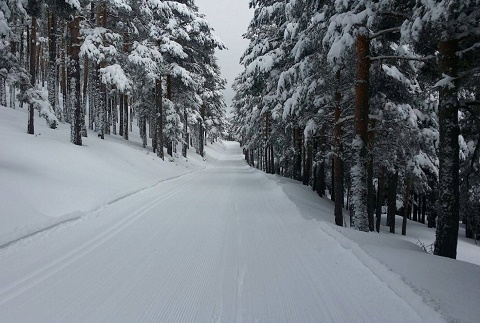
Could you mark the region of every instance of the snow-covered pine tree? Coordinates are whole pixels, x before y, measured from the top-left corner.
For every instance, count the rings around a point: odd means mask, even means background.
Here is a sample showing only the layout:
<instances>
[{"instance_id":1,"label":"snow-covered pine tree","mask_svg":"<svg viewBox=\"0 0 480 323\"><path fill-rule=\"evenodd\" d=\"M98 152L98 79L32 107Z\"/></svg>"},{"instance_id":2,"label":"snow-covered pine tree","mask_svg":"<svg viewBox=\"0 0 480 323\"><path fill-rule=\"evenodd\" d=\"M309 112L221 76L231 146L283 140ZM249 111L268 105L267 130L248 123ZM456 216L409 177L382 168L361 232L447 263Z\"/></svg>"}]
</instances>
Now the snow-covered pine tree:
<instances>
[{"instance_id":1,"label":"snow-covered pine tree","mask_svg":"<svg viewBox=\"0 0 480 323\"><path fill-rule=\"evenodd\" d=\"M438 90L439 98L438 114L439 118L439 193L437 205L438 218L434 253L441 256L456 258L456 250L458 237L459 215L459 130L458 112L461 105L459 100L461 91L478 72L478 59L474 59L478 52L480 33L478 26L480 18L480 1L476 0L463 1L459 0L426 0L417 2L412 18L405 22L402 28L402 35L405 43L413 44L415 48L429 58L437 58L438 68L437 81L435 86ZM429 37L433 33L440 37Z\"/></svg>"},{"instance_id":2,"label":"snow-covered pine tree","mask_svg":"<svg viewBox=\"0 0 480 323\"><path fill-rule=\"evenodd\" d=\"M244 111L236 111L237 116L247 122L243 131L243 144L247 150L256 151L260 160L256 163L263 169L271 171L275 152L273 138L277 138L280 142L284 134L275 132L277 128L285 129L279 125L283 116L276 92L278 79L286 58L286 54L281 47L287 20L285 14L286 2L282 1L266 0L268 1L250 1L250 6L255 9L254 17L250 23L246 36L250 43L241 60L246 70L237 79L237 83L244 82L235 86L243 91L236 98L248 104L240 108ZM269 130L265 120L269 120ZM237 100L234 105L240 107ZM296 165L301 167L301 161ZM301 155L297 149L297 156Z\"/></svg>"},{"instance_id":3,"label":"snow-covered pine tree","mask_svg":"<svg viewBox=\"0 0 480 323\"><path fill-rule=\"evenodd\" d=\"M11 85L11 88L17 87L21 90L17 98L22 102L29 104L29 112L27 132L33 134L34 130L33 118L35 108L39 111L40 116L44 117L51 128L55 128L58 122L47 99L45 94L37 86L35 76L35 70L29 74L23 66L22 53L25 52L24 48L23 35L15 38L20 39L20 60L12 51L12 47L10 47L10 40L14 36L13 31L10 27L10 23L14 20L28 19L30 14L40 15L45 4L41 1L18 2L0 1L0 32L1 36L0 51L0 78L3 78L7 84ZM32 43L33 38L36 47L36 31L37 25L35 15L31 20L30 25L34 26L34 37L29 37L26 41ZM35 64L36 60L35 52L31 50L30 60ZM10 94L14 96L15 90ZM9 99L14 100L12 97Z\"/></svg>"}]
</instances>

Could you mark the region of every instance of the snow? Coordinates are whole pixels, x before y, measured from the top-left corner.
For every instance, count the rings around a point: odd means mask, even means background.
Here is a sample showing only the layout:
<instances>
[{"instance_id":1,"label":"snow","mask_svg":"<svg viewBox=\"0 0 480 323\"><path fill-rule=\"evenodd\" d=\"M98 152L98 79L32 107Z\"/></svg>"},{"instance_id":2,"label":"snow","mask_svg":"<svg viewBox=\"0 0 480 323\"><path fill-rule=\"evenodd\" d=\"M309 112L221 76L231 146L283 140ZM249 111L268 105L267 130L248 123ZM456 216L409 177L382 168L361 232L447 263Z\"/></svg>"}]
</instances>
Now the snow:
<instances>
[{"instance_id":1,"label":"snow","mask_svg":"<svg viewBox=\"0 0 480 323\"><path fill-rule=\"evenodd\" d=\"M78 0L65 0L65 2L71 6L73 8L77 10L80 10L81 8L81 6Z\"/></svg>"},{"instance_id":2,"label":"snow","mask_svg":"<svg viewBox=\"0 0 480 323\"><path fill-rule=\"evenodd\" d=\"M71 214L85 214L113 201L164 180L204 166L195 162L194 156L188 160L179 159L174 163L164 162L149 150L143 149L137 132L132 135L132 142L125 142L117 136L107 136L105 141L99 140L92 132L88 138L83 138L84 146L80 147L70 144L68 134L70 130L69 124L59 124L59 130L49 129L41 119L36 119L34 136L26 134L27 113L26 109L14 110L1 107L0 134L4 139L0 144L0 166L1 172L0 191L2 192L0 201L1 207L0 245L49 226L56 222L71 218Z\"/></svg>"},{"instance_id":3,"label":"snow","mask_svg":"<svg viewBox=\"0 0 480 323\"><path fill-rule=\"evenodd\" d=\"M129 91L131 89L132 83L130 79L126 76L124 71L119 64L113 64L99 70L101 75L102 83L110 85L114 85L116 89L118 89L122 93Z\"/></svg>"},{"instance_id":4,"label":"snow","mask_svg":"<svg viewBox=\"0 0 480 323\"><path fill-rule=\"evenodd\" d=\"M427 245L433 242L435 231L420 223L408 222L406 237L389 234L383 225L380 233L366 233L334 226L333 202L321 198L301 183L253 169L244 162L239 143L221 142L206 146L206 161L189 150L188 159L174 157L171 162L163 161L147 149L142 149L136 126L128 141L112 135L100 140L91 131L81 147L69 143L69 126L61 123L56 131L48 128L42 119L36 118L35 135L26 134L26 110L0 107L0 175L0 222L0 322L43 322L74 321L249 322L475 322L480 316L478 301L480 294L480 247L460 234L457 260L433 256L423 251L416 239Z\"/></svg>"}]
</instances>

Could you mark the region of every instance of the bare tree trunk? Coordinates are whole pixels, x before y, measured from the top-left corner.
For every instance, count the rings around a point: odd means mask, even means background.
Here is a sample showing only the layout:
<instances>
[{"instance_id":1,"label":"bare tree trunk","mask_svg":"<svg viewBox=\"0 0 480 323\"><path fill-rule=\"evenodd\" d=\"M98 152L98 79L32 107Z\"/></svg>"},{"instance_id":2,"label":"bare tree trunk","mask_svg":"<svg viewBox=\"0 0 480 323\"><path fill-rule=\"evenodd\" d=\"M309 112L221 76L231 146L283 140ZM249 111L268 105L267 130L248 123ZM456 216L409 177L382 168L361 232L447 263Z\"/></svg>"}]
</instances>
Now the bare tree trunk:
<instances>
[{"instance_id":1,"label":"bare tree trunk","mask_svg":"<svg viewBox=\"0 0 480 323\"><path fill-rule=\"evenodd\" d=\"M295 156L294 163L294 179L297 180L301 180L301 169L302 167L301 162L302 148L301 141L300 130L298 126L295 126L293 131L294 145Z\"/></svg>"},{"instance_id":2,"label":"bare tree trunk","mask_svg":"<svg viewBox=\"0 0 480 323\"><path fill-rule=\"evenodd\" d=\"M409 212L410 189L411 187L411 179L409 175L408 174L405 180L405 191L403 205L404 210L402 225L402 235L406 235L407 219Z\"/></svg>"},{"instance_id":3,"label":"bare tree trunk","mask_svg":"<svg viewBox=\"0 0 480 323\"><path fill-rule=\"evenodd\" d=\"M102 60L97 68L97 92L98 90L97 98L98 120L98 129L100 132L99 137L103 140L106 130L107 123L106 98L106 86L101 82L99 69L106 67L106 62ZM107 18L107 10L106 3L102 1L101 3L97 4L96 11L96 25L102 27L106 28Z\"/></svg>"},{"instance_id":4,"label":"bare tree trunk","mask_svg":"<svg viewBox=\"0 0 480 323\"><path fill-rule=\"evenodd\" d=\"M156 109L156 134L155 132L156 140L156 144L157 156L164 160L163 141L163 114L162 81L160 77L156 79L155 87Z\"/></svg>"},{"instance_id":5,"label":"bare tree trunk","mask_svg":"<svg viewBox=\"0 0 480 323\"><path fill-rule=\"evenodd\" d=\"M167 98L171 103L172 101L172 81L171 76L169 73L167 76ZM168 155L173 156L173 142L172 138L167 138L167 154L170 154ZM203 150L203 142L202 144L202 152ZM204 116L201 117L204 118ZM203 153L202 156L203 158Z\"/></svg>"},{"instance_id":6,"label":"bare tree trunk","mask_svg":"<svg viewBox=\"0 0 480 323\"><path fill-rule=\"evenodd\" d=\"M368 155L367 176L367 202L368 222L370 231L375 231L374 211L375 213L375 191L373 182L374 162L374 157L372 152L374 144L374 132L370 131L368 134L368 151L369 151ZM375 122L373 119L372 124L372 128L375 128Z\"/></svg>"},{"instance_id":7,"label":"bare tree trunk","mask_svg":"<svg viewBox=\"0 0 480 323\"><path fill-rule=\"evenodd\" d=\"M201 118L199 121L199 143L198 152L203 158L204 156L204 125L203 125L205 114L205 107L203 104L201 108L200 107Z\"/></svg>"},{"instance_id":8,"label":"bare tree trunk","mask_svg":"<svg viewBox=\"0 0 480 323\"><path fill-rule=\"evenodd\" d=\"M187 157L188 143L189 139L188 130L188 119L187 110L185 106L183 111L184 119L183 138L184 142L182 144L182 155L185 159Z\"/></svg>"},{"instance_id":9,"label":"bare tree trunk","mask_svg":"<svg viewBox=\"0 0 480 323\"><path fill-rule=\"evenodd\" d=\"M118 103L117 105L118 99L118 93L115 92L113 96L112 97L112 133L113 135L117 135L117 131L118 115Z\"/></svg>"},{"instance_id":10,"label":"bare tree trunk","mask_svg":"<svg viewBox=\"0 0 480 323\"><path fill-rule=\"evenodd\" d=\"M72 100L72 105L71 136L71 142L76 145L82 145L82 137L81 133L82 127L81 97L80 74L80 61L79 63L80 42L79 38L80 34L80 17L76 16L70 23L70 39L71 43L69 71L70 85L71 86L70 93Z\"/></svg>"},{"instance_id":11,"label":"bare tree trunk","mask_svg":"<svg viewBox=\"0 0 480 323\"><path fill-rule=\"evenodd\" d=\"M450 85L441 87L439 98L439 173L439 195L437 207L438 213L438 217L436 233L436 239L434 245L434 254L455 259L458 239L459 219L459 145L458 140L459 132L458 115L457 78L458 59L457 52L459 39L452 39L450 40L440 40L438 48L440 54L439 69L440 75L447 75L452 78Z\"/></svg>"},{"instance_id":12,"label":"bare tree trunk","mask_svg":"<svg viewBox=\"0 0 480 323\"><path fill-rule=\"evenodd\" d=\"M415 191L413 194L413 221L418 222L419 220L419 205L420 201L419 196Z\"/></svg>"},{"instance_id":13,"label":"bare tree trunk","mask_svg":"<svg viewBox=\"0 0 480 323\"><path fill-rule=\"evenodd\" d=\"M125 94L121 93L119 95L119 135L123 137L124 131L124 95Z\"/></svg>"},{"instance_id":14,"label":"bare tree trunk","mask_svg":"<svg viewBox=\"0 0 480 323\"><path fill-rule=\"evenodd\" d=\"M36 29L37 21L36 17L32 16L30 39L29 38L30 48L30 77L31 77L30 81L32 86L35 87L36 85L36 70L35 66L36 42ZM34 134L34 108L32 104L30 104L28 110L28 119L27 134Z\"/></svg>"},{"instance_id":15,"label":"bare tree trunk","mask_svg":"<svg viewBox=\"0 0 480 323\"><path fill-rule=\"evenodd\" d=\"M270 167L273 175L274 173L275 175L275 169L274 154L274 150L272 142L270 145L270 160L271 164Z\"/></svg>"},{"instance_id":16,"label":"bare tree trunk","mask_svg":"<svg viewBox=\"0 0 480 323\"><path fill-rule=\"evenodd\" d=\"M384 193L383 194L384 189L385 175L385 169L386 168L382 167L380 173L380 175L378 179L378 183L376 211L376 223L375 228L378 233L380 229L381 219L382 210Z\"/></svg>"},{"instance_id":17,"label":"bare tree trunk","mask_svg":"<svg viewBox=\"0 0 480 323\"><path fill-rule=\"evenodd\" d=\"M87 131L86 120L87 110L88 100L87 102L87 97L89 82L89 61L87 57L85 55L84 62L83 79L82 108L82 137L86 137L88 136Z\"/></svg>"},{"instance_id":18,"label":"bare tree trunk","mask_svg":"<svg viewBox=\"0 0 480 323\"><path fill-rule=\"evenodd\" d=\"M388 205L387 220L387 224L390 228L390 233L395 233L395 221L396 205L398 177L398 171L396 171L395 174L390 177L389 184Z\"/></svg>"},{"instance_id":19,"label":"bare tree trunk","mask_svg":"<svg viewBox=\"0 0 480 323\"><path fill-rule=\"evenodd\" d=\"M147 119L143 113L140 113L139 118L139 128L140 136L142 140L142 147L145 148L146 148L147 144L147 134L146 123L147 125L146 119Z\"/></svg>"},{"instance_id":20,"label":"bare tree trunk","mask_svg":"<svg viewBox=\"0 0 480 323\"><path fill-rule=\"evenodd\" d=\"M7 102L6 95L7 94L6 87L6 81L4 77L2 76L0 76L0 105L5 107L7 106Z\"/></svg>"},{"instance_id":21,"label":"bare tree trunk","mask_svg":"<svg viewBox=\"0 0 480 323\"><path fill-rule=\"evenodd\" d=\"M123 105L124 111L123 116L124 114L123 122L123 126L122 124L123 130L123 137L125 140L129 140L129 105L128 100L129 98L127 94L123 95L124 100L124 104Z\"/></svg>"},{"instance_id":22,"label":"bare tree trunk","mask_svg":"<svg viewBox=\"0 0 480 323\"><path fill-rule=\"evenodd\" d=\"M368 30L365 28L360 28L358 37L356 41L357 64L356 71L355 94L355 136L353 144L354 156L354 165L351 169L352 191L352 199L353 213L352 218L353 222L352 226L361 231L369 231L367 204L367 170L368 154L367 150L369 117L368 119L369 107L369 76L370 68L369 49L370 41L368 37Z\"/></svg>"},{"instance_id":23,"label":"bare tree trunk","mask_svg":"<svg viewBox=\"0 0 480 323\"><path fill-rule=\"evenodd\" d=\"M422 201L421 218L420 222L424 224L425 224L426 212L426 194L422 194L422 198L421 196Z\"/></svg>"},{"instance_id":24,"label":"bare tree trunk","mask_svg":"<svg viewBox=\"0 0 480 323\"><path fill-rule=\"evenodd\" d=\"M15 98L16 93L15 86L14 84L10 84L9 91L9 107L13 109L17 108L16 107ZM13 39L11 39L11 51L14 56L17 57L17 44L15 40Z\"/></svg>"}]
</instances>

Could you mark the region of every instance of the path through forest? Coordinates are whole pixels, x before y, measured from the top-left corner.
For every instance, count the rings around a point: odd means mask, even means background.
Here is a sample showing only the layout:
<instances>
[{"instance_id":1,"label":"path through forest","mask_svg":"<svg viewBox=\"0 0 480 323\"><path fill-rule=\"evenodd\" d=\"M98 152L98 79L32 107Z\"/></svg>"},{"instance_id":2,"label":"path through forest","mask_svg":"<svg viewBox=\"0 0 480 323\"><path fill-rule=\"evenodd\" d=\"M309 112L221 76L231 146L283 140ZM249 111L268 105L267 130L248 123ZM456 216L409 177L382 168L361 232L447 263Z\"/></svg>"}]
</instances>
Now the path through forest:
<instances>
[{"instance_id":1,"label":"path through forest","mask_svg":"<svg viewBox=\"0 0 480 323\"><path fill-rule=\"evenodd\" d=\"M81 218L0 249L0 322L110 321L203 322L415 322L438 321L439 316L425 304L414 306L400 296L372 270L370 262L363 261L317 222L304 218L278 185L263 173L249 167L243 160L238 144L228 142L225 152L217 162L206 168L168 181L115 202Z\"/></svg>"}]
</instances>

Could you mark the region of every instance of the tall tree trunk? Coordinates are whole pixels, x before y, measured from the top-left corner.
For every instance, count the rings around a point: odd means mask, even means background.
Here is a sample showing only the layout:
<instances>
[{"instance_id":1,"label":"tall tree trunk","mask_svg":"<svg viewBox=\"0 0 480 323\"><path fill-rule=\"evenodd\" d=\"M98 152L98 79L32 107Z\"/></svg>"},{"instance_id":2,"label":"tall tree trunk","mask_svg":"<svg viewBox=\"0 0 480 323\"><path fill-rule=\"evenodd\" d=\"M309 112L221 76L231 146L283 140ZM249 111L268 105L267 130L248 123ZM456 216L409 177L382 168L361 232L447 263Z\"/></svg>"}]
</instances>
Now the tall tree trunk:
<instances>
[{"instance_id":1,"label":"tall tree trunk","mask_svg":"<svg viewBox=\"0 0 480 323\"><path fill-rule=\"evenodd\" d=\"M184 119L183 138L184 142L182 144L182 155L185 159L187 157L188 141L189 141L188 134L188 119L187 110L185 106L183 112Z\"/></svg>"},{"instance_id":2,"label":"tall tree trunk","mask_svg":"<svg viewBox=\"0 0 480 323\"><path fill-rule=\"evenodd\" d=\"M100 73L100 68L104 68L106 65L106 61L101 61L97 67L97 92L98 90L97 98L98 120L98 129L100 132L99 137L103 140L106 131L107 123L106 98L106 85L101 82ZM107 10L106 3L102 1L102 2L97 4L96 9L96 25L100 27L106 28L107 20Z\"/></svg>"},{"instance_id":3,"label":"tall tree trunk","mask_svg":"<svg viewBox=\"0 0 480 323\"><path fill-rule=\"evenodd\" d=\"M126 94L122 97L124 98L124 102L123 106L124 110L123 116L124 114L123 122L123 126L122 124L123 130L123 137L125 140L129 140L129 127L128 129L129 123L129 105L128 100L129 98L127 94Z\"/></svg>"},{"instance_id":4,"label":"tall tree trunk","mask_svg":"<svg viewBox=\"0 0 480 323\"><path fill-rule=\"evenodd\" d=\"M140 113L139 118L139 128L140 136L142 140L142 147L145 148L146 148L147 144L147 132L146 123L147 125L146 119L147 119L145 115L142 113Z\"/></svg>"},{"instance_id":5,"label":"tall tree trunk","mask_svg":"<svg viewBox=\"0 0 480 323\"><path fill-rule=\"evenodd\" d=\"M66 76L65 84L66 82L65 101L66 105L64 110L65 116L65 120L68 124L72 122L74 106L76 98L73 98L74 94L71 90L76 86L70 82L73 80L70 77L70 73L69 69L71 68L70 63L70 58L72 55L72 43L70 37L70 27L68 21L65 26L66 47L65 58L65 70Z\"/></svg>"},{"instance_id":6,"label":"tall tree trunk","mask_svg":"<svg viewBox=\"0 0 480 323\"><path fill-rule=\"evenodd\" d=\"M377 232L380 230L381 218L383 202L385 175L385 168L381 167L380 175L378 179L377 202L376 209L376 223L375 227Z\"/></svg>"},{"instance_id":7,"label":"tall tree trunk","mask_svg":"<svg viewBox=\"0 0 480 323\"><path fill-rule=\"evenodd\" d=\"M422 194L422 203L421 214L421 218L420 222L424 224L425 224L426 212L426 206L427 208L426 201L426 194Z\"/></svg>"},{"instance_id":8,"label":"tall tree trunk","mask_svg":"<svg viewBox=\"0 0 480 323\"><path fill-rule=\"evenodd\" d=\"M334 118L335 122L334 127L334 155L333 159L334 169L334 178L333 189L335 200L334 199L335 206L334 208L335 222L337 226L343 226L343 201L344 197L343 186L343 178L342 161L341 157L342 151L341 132L342 134L341 124L339 123L341 115L341 103L340 80L341 79L340 70L336 70L336 82L335 103Z\"/></svg>"},{"instance_id":9,"label":"tall tree trunk","mask_svg":"<svg viewBox=\"0 0 480 323\"><path fill-rule=\"evenodd\" d=\"M395 233L395 223L396 203L397 193L398 175L398 171L396 171L390 178L389 182L388 205L387 220L387 224L390 228L390 233Z\"/></svg>"},{"instance_id":10,"label":"tall tree trunk","mask_svg":"<svg viewBox=\"0 0 480 323\"><path fill-rule=\"evenodd\" d=\"M29 42L30 52L30 81L32 86L35 87L36 85L36 70L35 66L36 46L36 35L37 27L36 29L37 21L36 17L32 16L31 21L32 19L30 38ZM34 108L32 104L30 104L28 110L28 119L27 134L34 134Z\"/></svg>"},{"instance_id":11,"label":"tall tree trunk","mask_svg":"<svg viewBox=\"0 0 480 323\"><path fill-rule=\"evenodd\" d=\"M403 213L402 230L402 235L406 235L407 221L408 216L409 212L410 188L411 190L411 179L409 175L406 175L405 182L405 191L403 205L403 209L404 215Z\"/></svg>"},{"instance_id":12,"label":"tall tree trunk","mask_svg":"<svg viewBox=\"0 0 480 323\"><path fill-rule=\"evenodd\" d=\"M440 75L447 75L452 78L449 86L445 85L440 89L439 102L439 189L439 195L437 207L438 213L438 217L436 233L436 239L434 245L434 254L455 259L458 239L459 219L459 146L458 139L459 133L458 114L457 79L458 56L456 54L458 47L458 39L440 40L438 48L440 54L439 69Z\"/></svg>"},{"instance_id":13,"label":"tall tree trunk","mask_svg":"<svg viewBox=\"0 0 480 323\"><path fill-rule=\"evenodd\" d=\"M15 97L16 93L15 86L14 84L10 84L9 91L10 91L9 96L9 107L13 109L15 109L16 105L15 101ZM11 41L11 51L14 56L17 57L17 44L15 40L13 38Z\"/></svg>"},{"instance_id":14,"label":"tall tree trunk","mask_svg":"<svg viewBox=\"0 0 480 323\"><path fill-rule=\"evenodd\" d=\"M79 56L80 48L80 42L79 38L80 34L80 17L76 16L70 23L70 38L71 44L69 71L70 87L70 94L72 98L71 105L72 109L71 130L71 142L76 145L82 145L82 137L81 132L82 128L81 105L81 96L80 73L80 60Z\"/></svg>"},{"instance_id":15,"label":"tall tree trunk","mask_svg":"<svg viewBox=\"0 0 480 323\"><path fill-rule=\"evenodd\" d=\"M331 184L329 189L330 193L330 197L331 201L335 202L335 188L334 190L335 184L335 159L334 157L330 159L331 161Z\"/></svg>"},{"instance_id":16,"label":"tall tree trunk","mask_svg":"<svg viewBox=\"0 0 480 323\"><path fill-rule=\"evenodd\" d=\"M89 74L88 79L89 77L88 86L88 112L89 118L88 127L91 131L95 129L96 119L96 94L97 96L96 86L97 82L96 77L96 70L95 65L91 60L89 63Z\"/></svg>"},{"instance_id":17,"label":"tall tree trunk","mask_svg":"<svg viewBox=\"0 0 480 323\"><path fill-rule=\"evenodd\" d=\"M172 101L172 81L171 76L169 73L167 76L167 98L171 103ZM168 154L173 157L173 138L167 138L167 154ZM202 144L202 149L203 151L203 146L204 142ZM205 116L201 117L204 118L204 117ZM203 158L203 153L202 156Z\"/></svg>"},{"instance_id":18,"label":"tall tree trunk","mask_svg":"<svg viewBox=\"0 0 480 323\"><path fill-rule=\"evenodd\" d=\"M44 87L45 85L45 64L44 51L42 43L39 44L37 51L37 57L38 63L37 68L38 66L38 74L40 78L41 82L41 86Z\"/></svg>"},{"instance_id":19,"label":"tall tree trunk","mask_svg":"<svg viewBox=\"0 0 480 323\"><path fill-rule=\"evenodd\" d=\"M363 27L360 28L358 37L356 41L357 65L356 70L355 93L355 136L353 144L354 154L354 165L351 169L352 189L352 199L353 213L352 218L353 222L352 226L361 231L369 231L367 204L367 166L368 156L367 147L369 118L368 120L369 106L369 72L370 68L369 51L370 41L368 37L368 30Z\"/></svg>"},{"instance_id":20,"label":"tall tree trunk","mask_svg":"<svg viewBox=\"0 0 480 323\"><path fill-rule=\"evenodd\" d=\"M61 58L60 70L61 76L61 86L62 98L61 96L62 101L62 105L63 111L58 111L64 121L69 122L69 112L68 114L69 106L69 100L67 100L67 90L68 92L67 85L66 65L67 59L67 48L65 28L66 24L65 22L61 22L61 32L63 36L61 43L61 48L60 52Z\"/></svg>"},{"instance_id":21,"label":"tall tree trunk","mask_svg":"<svg viewBox=\"0 0 480 323\"><path fill-rule=\"evenodd\" d=\"M114 93L111 100L112 108L111 106L112 116L112 134L115 135L117 134L118 113L118 103L117 105L118 99L118 95L115 91Z\"/></svg>"},{"instance_id":22,"label":"tall tree trunk","mask_svg":"<svg viewBox=\"0 0 480 323\"><path fill-rule=\"evenodd\" d=\"M303 184L305 185L309 185L312 169L312 145L311 140L308 140L307 144L306 155L305 168L303 176ZM272 168L272 172L273 174L273 170Z\"/></svg>"},{"instance_id":23,"label":"tall tree trunk","mask_svg":"<svg viewBox=\"0 0 480 323\"><path fill-rule=\"evenodd\" d=\"M300 128L297 126L295 126L293 135L294 137L295 156L294 171L294 179L299 180L301 180L301 174L302 162L301 158L302 152L302 148L300 132Z\"/></svg>"},{"instance_id":24,"label":"tall tree trunk","mask_svg":"<svg viewBox=\"0 0 480 323\"><path fill-rule=\"evenodd\" d=\"M275 174L275 167L274 156L274 152L273 143L271 143L270 146L270 159L271 165L270 167L272 171L272 174Z\"/></svg>"},{"instance_id":25,"label":"tall tree trunk","mask_svg":"<svg viewBox=\"0 0 480 323\"><path fill-rule=\"evenodd\" d=\"M198 146L199 152L198 152L203 158L204 156L204 124L203 126L205 115L205 105L201 105L203 106L200 108L201 117L199 120L199 148Z\"/></svg>"},{"instance_id":26,"label":"tall tree trunk","mask_svg":"<svg viewBox=\"0 0 480 323\"><path fill-rule=\"evenodd\" d=\"M88 127L90 130L94 130L94 124L97 122L95 121L96 115L96 65L93 61L86 59L88 64L87 75L88 82L84 84L88 90L88 114L89 116ZM95 1L92 1L90 5L91 6L90 11L90 24L95 24L96 11L95 8Z\"/></svg>"},{"instance_id":27,"label":"tall tree trunk","mask_svg":"<svg viewBox=\"0 0 480 323\"><path fill-rule=\"evenodd\" d=\"M133 119L131 115L129 117L129 97L127 93L125 93L124 98L124 117L123 122L124 122L122 126L123 128L123 137L125 140L129 140L129 125L132 120ZM125 33L124 36L124 42L123 49L125 53L129 53L130 51L129 33Z\"/></svg>"},{"instance_id":28,"label":"tall tree trunk","mask_svg":"<svg viewBox=\"0 0 480 323\"><path fill-rule=\"evenodd\" d=\"M418 222L419 216L418 217L419 211L419 207L420 201L419 196L415 191L413 194L413 221Z\"/></svg>"},{"instance_id":29,"label":"tall tree trunk","mask_svg":"<svg viewBox=\"0 0 480 323\"><path fill-rule=\"evenodd\" d=\"M7 94L6 85L6 81L4 77L0 75L0 105L6 107L7 105L6 92Z\"/></svg>"},{"instance_id":30,"label":"tall tree trunk","mask_svg":"<svg viewBox=\"0 0 480 323\"><path fill-rule=\"evenodd\" d=\"M343 226L343 201L344 197L343 186L343 180L342 161L339 156L334 156L334 188L335 198L334 205L335 224L338 226Z\"/></svg>"},{"instance_id":31,"label":"tall tree trunk","mask_svg":"<svg viewBox=\"0 0 480 323\"><path fill-rule=\"evenodd\" d=\"M88 85L89 75L89 61L87 57L85 56L84 60L83 79L82 108L81 118L82 120L82 137L88 137L87 130L86 122L87 108L88 103L87 98L88 89L89 83Z\"/></svg>"},{"instance_id":32,"label":"tall tree trunk","mask_svg":"<svg viewBox=\"0 0 480 323\"><path fill-rule=\"evenodd\" d=\"M368 222L370 231L374 231L375 229L374 212L375 214L375 190L373 182L374 164L373 148L374 146L374 138L375 134L373 130L368 132L368 154L367 177L367 202ZM372 129L376 128L375 127L375 120L372 120L371 125L372 123Z\"/></svg>"},{"instance_id":33,"label":"tall tree trunk","mask_svg":"<svg viewBox=\"0 0 480 323\"><path fill-rule=\"evenodd\" d=\"M119 95L119 135L123 137L124 131L124 95L125 94L121 93Z\"/></svg>"},{"instance_id":34,"label":"tall tree trunk","mask_svg":"<svg viewBox=\"0 0 480 323\"><path fill-rule=\"evenodd\" d=\"M163 145L164 147L163 138L163 106L162 81L160 76L156 80L155 86L156 120L155 125L156 123L156 144L157 156L164 160L164 154Z\"/></svg>"}]
</instances>

